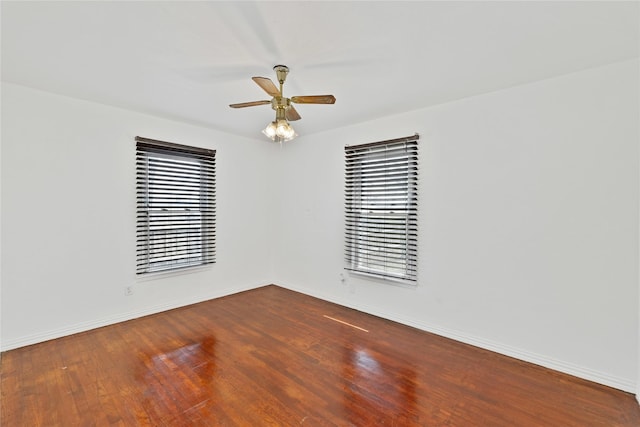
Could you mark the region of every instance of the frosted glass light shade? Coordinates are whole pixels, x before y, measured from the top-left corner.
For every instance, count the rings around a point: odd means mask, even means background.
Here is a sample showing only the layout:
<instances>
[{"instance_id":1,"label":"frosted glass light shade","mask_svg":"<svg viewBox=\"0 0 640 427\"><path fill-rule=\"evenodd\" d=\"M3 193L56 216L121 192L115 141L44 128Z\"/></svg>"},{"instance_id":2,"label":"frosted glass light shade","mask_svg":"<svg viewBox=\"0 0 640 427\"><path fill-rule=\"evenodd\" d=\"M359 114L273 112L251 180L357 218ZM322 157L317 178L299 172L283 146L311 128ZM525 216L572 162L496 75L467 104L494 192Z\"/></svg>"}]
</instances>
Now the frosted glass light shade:
<instances>
[{"instance_id":1,"label":"frosted glass light shade","mask_svg":"<svg viewBox=\"0 0 640 427\"><path fill-rule=\"evenodd\" d=\"M268 124L266 128L261 132L274 141L280 142L287 141L294 139L297 135L295 131L291 125L287 121L283 119L279 119Z\"/></svg>"}]
</instances>

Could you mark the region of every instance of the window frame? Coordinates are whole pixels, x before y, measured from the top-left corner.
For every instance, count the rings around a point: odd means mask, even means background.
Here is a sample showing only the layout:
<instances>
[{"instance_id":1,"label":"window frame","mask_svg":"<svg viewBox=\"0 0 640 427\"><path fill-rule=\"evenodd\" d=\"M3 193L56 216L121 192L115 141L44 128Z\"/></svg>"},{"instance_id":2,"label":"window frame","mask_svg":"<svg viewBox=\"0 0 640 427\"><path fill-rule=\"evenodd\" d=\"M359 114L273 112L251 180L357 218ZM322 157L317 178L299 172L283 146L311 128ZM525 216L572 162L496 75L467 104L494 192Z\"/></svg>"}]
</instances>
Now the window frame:
<instances>
[{"instance_id":1,"label":"window frame","mask_svg":"<svg viewBox=\"0 0 640 427\"><path fill-rule=\"evenodd\" d=\"M418 142L419 134L413 136L359 145L345 146L345 269L350 272L413 285L417 284L417 224Z\"/></svg>"},{"instance_id":2,"label":"window frame","mask_svg":"<svg viewBox=\"0 0 640 427\"><path fill-rule=\"evenodd\" d=\"M215 150L194 147L140 137L136 137L136 273L138 277L151 274L172 272L204 266L215 262L215 218L216 214L215 175Z\"/></svg>"}]
</instances>

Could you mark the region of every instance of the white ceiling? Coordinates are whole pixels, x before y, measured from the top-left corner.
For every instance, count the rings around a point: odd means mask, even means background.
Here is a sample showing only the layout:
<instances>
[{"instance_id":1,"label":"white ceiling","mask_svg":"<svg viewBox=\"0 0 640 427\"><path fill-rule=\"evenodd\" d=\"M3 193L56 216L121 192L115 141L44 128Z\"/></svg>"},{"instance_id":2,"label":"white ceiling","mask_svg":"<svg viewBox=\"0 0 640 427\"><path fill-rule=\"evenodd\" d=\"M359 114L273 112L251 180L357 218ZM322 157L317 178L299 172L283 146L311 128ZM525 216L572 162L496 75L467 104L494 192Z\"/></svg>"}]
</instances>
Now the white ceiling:
<instances>
[{"instance_id":1,"label":"white ceiling","mask_svg":"<svg viewBox=\"0 0 640 427\"><path fill-rule=\"evenodd\" d=\"M429 106L639 56L639 2L630 2L324 2L106 2L1 2L2 80L65 95L193 123L252 138L262 138L260 131L275 115L268 105L242 109L230 109L230 103L270 99L249 77L263 76L275 79L272 66L285 63L291 70L285 88L285 96L335 94L336 105L299 105L297 109L303 119L294 125L301 135Z\"/></svg>"}]
</instances>

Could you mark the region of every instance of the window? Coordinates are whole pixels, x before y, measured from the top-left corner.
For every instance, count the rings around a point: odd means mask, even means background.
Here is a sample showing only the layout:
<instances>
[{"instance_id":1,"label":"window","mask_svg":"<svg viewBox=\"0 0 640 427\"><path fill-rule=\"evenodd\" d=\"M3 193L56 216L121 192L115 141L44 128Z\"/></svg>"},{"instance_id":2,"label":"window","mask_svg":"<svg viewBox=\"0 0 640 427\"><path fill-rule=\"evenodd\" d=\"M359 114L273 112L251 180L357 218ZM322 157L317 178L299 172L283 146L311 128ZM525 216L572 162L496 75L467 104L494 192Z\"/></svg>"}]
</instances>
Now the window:
<instances>
[{"instance_id":1,"label":"window","mask_svg":"<svg viewBox=\"0 0 640 427\"><path fill-rule=\"evenodd\" d=\"M141 274L209 264L215 262L215 151L148 139L136 136L137 247L137 260L136 273Z\"/></svg>"},{"instance_id":2,"label":"window","mask_svg":"<svg viewBox=\"0 0 640 427\"><path fill-rule=\"evenodd\" d=\"M346 236L345 255L348 265L347 270L388 278L412 282L416 282L417 258L417 143L419 136L416 136L361 145L345 147L346 167Z\"/></svg>"}]
</instances>

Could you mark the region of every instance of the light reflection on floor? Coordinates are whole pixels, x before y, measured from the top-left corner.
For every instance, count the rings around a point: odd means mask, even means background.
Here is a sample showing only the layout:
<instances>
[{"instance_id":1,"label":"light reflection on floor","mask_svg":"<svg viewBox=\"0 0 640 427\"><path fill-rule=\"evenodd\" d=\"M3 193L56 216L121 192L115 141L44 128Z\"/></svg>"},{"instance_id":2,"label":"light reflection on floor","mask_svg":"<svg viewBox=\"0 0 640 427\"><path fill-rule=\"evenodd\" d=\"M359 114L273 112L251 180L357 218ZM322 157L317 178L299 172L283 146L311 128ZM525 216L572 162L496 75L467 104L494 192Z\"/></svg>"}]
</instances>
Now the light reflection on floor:
<instances>
[{"instance_id":1,"label":"light reflection on floor","mask_svg":"<svg viewBox=\"0 0 640 427\"><path fill-rule=\"evenodd\" d=\"M156 418L163 417L170 423L172 419L166 419L167 414L173 414L174 419L190 419L196 421L204 419L208 416L212 402L216 400L215 375L215 341L213 337L206 337L199 342L172 349L162 353L150 356L146 355L142 357L144 373L140 376L145 388L145 410Z\"/></svg>"},{"instance_id":2,"label":"light reflection on floor","mask_svg":"<svg viewBox=\"0 0 640 427\"><path fill-rule=\"evenodd\" d=\"M418 421L417 417L416 374L409 366L399 371L386 370L382 362L377 360L363 347L350 348L345 348L344 358L346 363L343 377L345 394L344 401L345 411L353 425L361 425L363 418L376 425L415 425ZM385 398L383 403L376 396L382 387L385 392ZM360 408L360 412L356 413L349 412L353 408Z\"/></svg>"}]
</instances>

